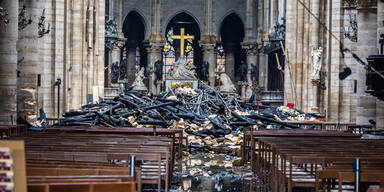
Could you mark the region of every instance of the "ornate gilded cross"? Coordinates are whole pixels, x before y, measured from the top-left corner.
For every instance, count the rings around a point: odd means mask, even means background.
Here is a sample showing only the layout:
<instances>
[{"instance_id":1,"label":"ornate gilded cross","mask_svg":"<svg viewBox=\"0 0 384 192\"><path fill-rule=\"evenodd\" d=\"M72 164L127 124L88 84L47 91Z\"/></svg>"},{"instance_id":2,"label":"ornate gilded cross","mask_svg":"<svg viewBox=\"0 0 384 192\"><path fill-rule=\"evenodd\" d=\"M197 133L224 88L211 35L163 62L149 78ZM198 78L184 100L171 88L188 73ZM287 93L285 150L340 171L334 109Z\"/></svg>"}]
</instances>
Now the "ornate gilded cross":
<instances>
[{"instance_id":1,"label":"ornate gilded cross","mask_svg":"<svg viewBox=\"0 0 384 192\"><path fill-rule=\"evenodd\" d=\"M184 56L185 48L185 40L194 39L194 36L192 35L185 35L185 28L181 28L180 31L180 35L176 35L170 36L174 39L179 39L180 41L180 56Z\"/></svg>"}]
</instances>

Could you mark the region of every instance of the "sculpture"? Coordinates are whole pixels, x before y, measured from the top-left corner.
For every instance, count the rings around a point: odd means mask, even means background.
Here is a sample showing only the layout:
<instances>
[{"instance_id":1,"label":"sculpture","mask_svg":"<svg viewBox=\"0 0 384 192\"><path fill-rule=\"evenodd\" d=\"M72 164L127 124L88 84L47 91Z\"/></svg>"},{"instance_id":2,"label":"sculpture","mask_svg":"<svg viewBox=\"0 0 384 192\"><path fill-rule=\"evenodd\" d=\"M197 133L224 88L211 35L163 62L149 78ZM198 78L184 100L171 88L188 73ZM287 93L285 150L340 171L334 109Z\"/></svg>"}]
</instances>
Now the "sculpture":
<instances>
[{"instance_id":1,"label":"sculpture","mask_svg":"<svg viewBox=\"0 0 384 192\"><path fill-rule=\"evenodd\" d=\"M258 81L258 77L259 73L258 66L255 64L251 63L251 78L252 82L254 82Z\"/></svg>"},{"instance_id":2,"label":"sculpture","mask_svg":"<svg viewBox=\"0 0 384 192\"><path fill-rule=\"evenodd\" d=\"M144 70L146 69L142 68L141 68L139 72L135 74L135 79L131 86L133 87L133 90L137 90L144 91L142 90L146 91L147 89L145 85L144 84L144 77L145 79Z\"/></svg>"},{"instance_id":3,"label":"sculpture","mask_svg":"<svg viewBox=\"0 0 384 192\"><path fill-rule=\"evenodd\" d=\"M320 72L322 65L322 51L323 53L322 47L317 48L319 49L312 49L312 53L311 51L312 57L312 66L313 64L312 73L312 79L315 80L319 80L320 78Z\"/></svg>"},{"instance_id":4,"label":"sculpture","mask_svg":"<svg viewBox=\"0 0 384 192\"><path fill-rule=\"evenodd\" d=\"M119 73L119 69L118 62L114 62L113 64L112 62L111 71L111 83L115 84L118 83Z\"/></svg>"},{"instance_id":5,"label":"sculpture","mask_svg":"<svg viewBox=\"0 0 384 192\"><path fill-rule=\"evenodd\" d=\"M156 76L155 79L155 84L156 82L157 81L161 81L162 79L162 74L163 62L159 60L154 63L155 70L154 72Z\"/></svg>"},{"instance_id":6,"label":"sculpture","mask_svg":"<svg viewBox=\"0 0 384 192\"><path fill-rule=\"evenodd\" d=\"M208 72L209 68L209 63L206 61L204 61L202 65L201 72L201 80L204 81L208 81L208 77L209 71Z\"/></svg>"},{"instance_id":7,"label":"sculpture","mask_svg":"<svg viewBox=\"0 0 384 192\"><path fill-rule=\"evenodd\" d=\"M221 84L220 89L221 92L235 92L236 90L236 89L230 78L226 73L222 73L220 76L220 80Z\"/></svg>"},{"instance_id":8,"label":"sculpture","mask_svg":"<svg viewBox=\"0 0 384 192\"><path fill-rule=\"evenodd\" d=\"M179 60L174 63L174 65L173 69L170 70L169 77L168 79L197 79L195 70L195 66L193 64L189 64L187 61L185 56L183 56L179 58Z\"/></svg>"},{"instance_id":9,"label":"sculpture","mask_svg":"<svg viewBox=\"0 0 384 192\"><path fill-rule=\"evenodd\" d=\"M240 67L238 68L238 72L240 76L241 80L241 81L246 82L247 80L248 67L246 63L242 60L240 64Z\"/></svg>"},{"instance_id":10,"label":"sculpture","mask_svg":"<svg viewBox=\"0 0 384 192\"><path fill-rule=\"evenodd\" d=\"M120 69L119 73L120 71L119 75L120 73L119 77L119 80L124 81L126 78L127 60L123 60L121 64L120 65Z\"/></svg>"}]
</instances>

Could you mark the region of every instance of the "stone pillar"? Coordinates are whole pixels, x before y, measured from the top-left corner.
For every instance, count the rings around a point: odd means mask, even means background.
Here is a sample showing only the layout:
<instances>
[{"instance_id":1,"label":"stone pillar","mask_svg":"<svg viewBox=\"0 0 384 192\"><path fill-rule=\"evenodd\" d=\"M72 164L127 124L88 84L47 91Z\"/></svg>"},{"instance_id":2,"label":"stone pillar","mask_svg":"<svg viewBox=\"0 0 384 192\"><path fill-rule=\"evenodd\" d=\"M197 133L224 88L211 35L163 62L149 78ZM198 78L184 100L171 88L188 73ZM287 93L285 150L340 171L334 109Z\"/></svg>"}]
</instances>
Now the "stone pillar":
<instances>
[{"instance_id":1,"label":"stone pillar","mask_svg":"<svg viewBox=\"0 0 384 192\"><path fill-rule=\"evenodd\" d=\"M149 47L147 48L148 58L148 68L147 70L149 73L148 77L149 81L149 90L151 93L155 93L157 92L156 87L154 80L155 80L154 67L154 63L157 61L162 61L163 58L162 57L163 44L157 43L151 43Z\"/></svg>"},{"instance_id":2,"label":"stone pillar","mask_svg":"<svg viewBox=\"0 0 384 192\"><path fill-rule=\"evenodd\" d=\"M149 45L147 48L147 55L148 59L147 60L148 64L147 67L149 85L148 86L149 92L153 93L157 92L155 83L154 64L157 61L162 61L162 52L164 44L165 44L164 35L162 31L162 20L163 4L163 0L151 0L151 33L149 39Z\"/></svg>"},{"instance_id":3,"label":"stone pillar","mask_svg":"<svg viewBox=\"0 0 384 192\"><path fill-rule=\"evenodd\" d=\"M358 46L357 53L364 61L370 55L378 53L377 44L377 3L371 3L372 0L368 1L361 1L358 6L358 13L357 20L359 32L358 33ZM376 98L365 93L365 90L367 90L366 83L366 71L362 65L357 65L357 107L356 112L357 116L356 121L357 124L368 124L368 120L372 119L376 121Z\"/></svg>"},{"instance_id":4,"label":"stone pillar","mask_svg":"<svg viewBox=\"0 0 384 192\"><path fill-rule=\"evenodd\" d=\"M311 3L312 9L312 13L316 16L314 17L310 17L311 29L311 33L312 31L311 37L312 49L318 49L320 46L319 37L320 23L314 18L320 18L320 0L313 0L312 5ZM319 94L320 80L318 79L312 79L311 83L312 87L312 103L311 112L315 113L319 113ZM312 66L310 72L311 74L313 71L313 61L311 61ZM322 58L321 61L321 65L323 65L322 62Z\"/></svg>"},{"instance_id":5,"label":"stone pillar","mask_svg":"<svg viewBox=\"0 0 384 192\"><path fill-rule=\"evenodd\" d=\"M18 65L19 78L17 83L18 85L17 106L18 110L18 116L24 117L32 122L37 120L37 78L39 57L37 43L37 35L38 27L37 23L42 10L39 5L41 4L37 1L29 0L31 1L26 1L26 18L32 17L32 23L23 29L19 31L19 39L17 44L18 54L18 59L22 60ZM20 3L20 7L24 6Z\"/></svg>"},{"instance_id":6,"label":"stone pillar","mask_svg":"<svg viewBox=\"0 0 384 192\"><path fill-rule=\"evenodd\" d=\"M267 55L262 52L260 52L259 55L258 65L259 73L259 87L262 88L264 89L262 90L267 90L268 80L267 82L268 74L268 66L267 68L268 62Z\"/></svg>"},{"instance_id":7,"label":"stone pillar","mask_svg":"<svg viewBox=\"0 0 384 192\"><path fill-rule=\"evenodd\" d=\"M244 98L250 98L252 94L253 90L253 83L255 83L251 80L253 79L251 75L252 66L257 65L257 52L258 54L257 45L255 44L249 44L245 43L244 45L243 43L243 49L245 49L247 62L247 70L248 68L247 75L247 86Z\"/></svg>"},{"instance_id":8,"label":"stone pillar","mask_svg":"<svg viewBox=\"0 0 384 192\"><path fill-rule=\"evenodd\" d=\"M215 71L217 63L217 55L215 44L209 43L211 44L201 44L200 42L200 45L202 45L203 56L203 60L208 62L209 64L208 72L209 74L208 80L210 86L215 86Z\"/></svg>"},{"instance_id":9,"label":"stone pillar","mask_svg":"<svg viewBox=\"0 0 384 192\"><path fill-rule=\"evenodd\" d=\"M0 28L3 30L0 30L0 98L0 109L1 107L0 116L0 123L7 125L14 124L16 123L17 109L16 93L17 91L17 54L16 45L18 38L18 12L19 4L18 0L8 1L0 1L0 6L4 8L8 13L9 22L6 26L1 19L0 22Z\"/></svg>"},{"instance_id":10,"label":"stone pillar","mask_svg":"<svg viewBox=\"0 0 384 192\"><path fill-rule=\"evenodd\" d=\"M246 25L244 42L242 44L242 48L245 49L246 55L247 69L248 67L247 76L247 81L246 83L248 84L245 93L244 98L250 98L252 94L253 88L253 84L251 74L252 65L257 65L257 53L256 34L256 30L254 19L255 19L255 15L254 11L255 1L253 0L247 0L246 3Z\"/></svg>"},{"instance_id":11,"label":"stone pillar","mask_svg":"<svg viewBox=\"0 0 384 192\"><path fill-rule=\"evenodd\" d=\"M378 33L378 38L376 39L380 39L380 35L384 34L384 1L382 0L380 0L376 3L378 3L377 8L377 21L378 27L377 25ZM376 117L377 129L379 129L383 130L384 128L384 101L381 101L377 99L376 104ZM378 45L379 49L381 48L379 43Z\"/></svg>"},{"instance_id":12,"label":"stone pillar","mask_svg":"<svg viewBox=\"0 0 384 192\"><path fill-rule=\"evenodd\" d=\"M211 86L215 86L215 71L217 63L216 38L216 34L214 30L215 22L215 13L216 9L215 2L217 0L205 0L204 3L204 29L203 34L199 43L202 47L203 55L203 62L208 62L209 64L208 72L209 78L208 76L209 85Z\"/></svg>"},{"instance_id":13,"label":"stone pillar","mask_svg":"<svg viewBox=\"0 0 384 192\"><path fill-rule=\"evenodd\" d=\"M119 85L117 84L112 85L111 81L113 74L112 75L112 70L113 64L117 62L120 66L121 62L121 51L125 43L125 39L119 39L113 47L111 51L110 52L109 65L108 63L109 72L108 76L109 76L108 80L109 82L108 86L116 87Z\"/></svg>"},{"instance_id":14,"label":"stone pillar","mask_svg":"<svg viewBox=\"0 0 384 192\"><path fill-rule=\"evenodd\" d=\"M234 44L230 43L229 43L223 47L225 47L226 60L225 67L225 71L227 75L231 78L232 82L235 82L235 55Z\"/></svg>"},{"instance_id":15,"label":"stone pillar","mask_svg":"<svg viewBox=\"0 0 384 192\"><path fill-rule=\"evenodd\" d=\"M135 67L136 49L136 43L134 42L129 42L127 46L127 68L126 73L127 71L126 79L127 77L127 82L128 86L131 86L135 79Z\"/></svg>"}]
</instances>

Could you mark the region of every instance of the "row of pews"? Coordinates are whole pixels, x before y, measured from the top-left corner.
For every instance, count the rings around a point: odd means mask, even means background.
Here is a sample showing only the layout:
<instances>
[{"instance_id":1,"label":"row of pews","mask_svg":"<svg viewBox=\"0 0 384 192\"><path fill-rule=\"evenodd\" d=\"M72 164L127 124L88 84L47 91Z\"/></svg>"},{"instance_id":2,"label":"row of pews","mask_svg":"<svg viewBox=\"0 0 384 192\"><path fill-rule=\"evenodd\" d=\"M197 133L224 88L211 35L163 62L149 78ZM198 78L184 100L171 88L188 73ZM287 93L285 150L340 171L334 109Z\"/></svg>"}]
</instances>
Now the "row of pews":
<instances>
[{"instance_id":1,"label":"row of pews","mask_svg":"<svg viewBox=\"0 0 384 192\"><path fill-rule=\"evenodd\" d=\"M146 128L111 128L78 126L80 127L69 127L51 128L47 129L42 132L26 132L6 138L12 140L23 140L25 144L25 151L28 192L88 191L86 192L103 192L107 191L116 192L142 191L142 184L155 185L158 192L162 190L168 191L173 170L175 169L175 160L182 155L183 134L182 130L157 129L156 131ZM134 162L130 161L134 156Z\"/></svg>"},{"instance_id":2,"label":"row of pews","mask_svg":"<svg viewBox=\"0 0 384 192\"><path fill-rule=\"evenodd\" d=\"M384 189L384 140L367 140L361 139L361 135L347 132L315 130L257 130L245 132L243 147L243 161L247 162L251 162L251 167L256 174L262 179L266 191L286 191L291 192L297 188L313 188L316 192L333 190L344 191L349 186L353 187L355 174L351 166L356 157L360 158L360 173L361 191L366 191L371 184L375 184ZM370 191L384 191L383 189L372 190Z\"/></svg>"}]
</instances>

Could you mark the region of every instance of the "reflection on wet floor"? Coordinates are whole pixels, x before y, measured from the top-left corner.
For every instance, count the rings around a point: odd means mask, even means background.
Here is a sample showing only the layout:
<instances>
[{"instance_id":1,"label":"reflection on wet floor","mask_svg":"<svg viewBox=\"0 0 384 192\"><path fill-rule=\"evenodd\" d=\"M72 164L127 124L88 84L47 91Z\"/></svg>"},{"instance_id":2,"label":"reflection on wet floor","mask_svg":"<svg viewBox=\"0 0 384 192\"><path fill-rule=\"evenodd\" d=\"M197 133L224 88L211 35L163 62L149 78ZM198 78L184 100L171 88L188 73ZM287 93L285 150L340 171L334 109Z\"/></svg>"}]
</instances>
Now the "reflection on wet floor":
<instances>
[{"instance_id":1,"label":"reflection on wet floor","mask_svg":"<svg viewBox=\"0 0 384 192\"><path fill-rule=\"evenodd\" d=\"M194 191L235 192L242 191L246 192L255 191L259 191L260 183L256 177L252 177L249 166L234 167L232 163L241 160L237 157L231 156L223 154L203 153L191 154L185 157L182 161L182 172L176 172L173 178L172 186L170 191L174 192L185 191Z\"/></svg>"}]
</instances>

